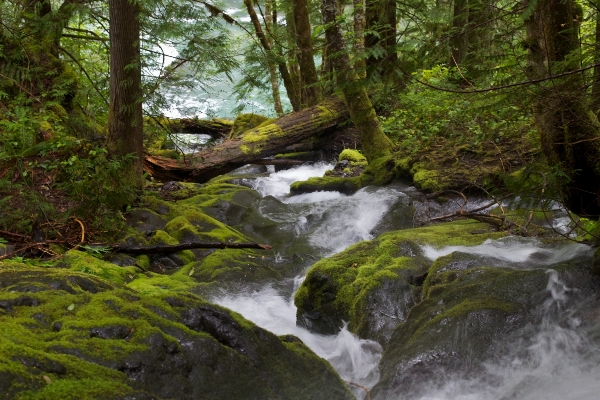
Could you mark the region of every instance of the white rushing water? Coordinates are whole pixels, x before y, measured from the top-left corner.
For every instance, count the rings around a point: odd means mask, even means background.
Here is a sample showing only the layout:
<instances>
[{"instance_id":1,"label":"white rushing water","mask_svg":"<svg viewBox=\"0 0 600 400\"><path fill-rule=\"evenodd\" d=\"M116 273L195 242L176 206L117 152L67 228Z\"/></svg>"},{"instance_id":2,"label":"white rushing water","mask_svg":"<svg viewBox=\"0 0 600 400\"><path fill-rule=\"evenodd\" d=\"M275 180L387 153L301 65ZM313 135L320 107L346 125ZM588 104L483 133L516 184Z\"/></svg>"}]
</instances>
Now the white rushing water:
<instances>
[{"instance_id":1,"label":"white rushing water","mask_svg":"<svg viewBox=\"0 0 600 400\"><path fill-rule=\"evenodd\" d=\"M557 249L543 247L540 241L533 238L507 237L501 239L495 240L488 239L479 246L449 246L438 249L428 245L422 246L424 254L429 259L434 260L442 256L448 255L454 252L460 252L484 256L515 264L522 263L528 267L548 265L573 259L578 256L582 256L590 253L590 247L582 244L575 243L564 245Z\"/></svg>"},{"instance_id":2,"label":"white rushing water","mask_svg":"<svg viewBox=\"0 0 600 400\"><path fill-rule=\"evenodd\" d=\"M543 319L541 326L529 326L523 335L506 344L508 350L485 363L475 376L461 377L458 371L441 371L434 382L420 382L422 389L419 395L409 398L424 400L498 400L521 399L527 400L590 399L600 398L600 348L590 340L580 318L567 305L569 298L577 294L577 289L567 287L555 270L547 269L549 299L538 307ZM321 175L333 166L329 164L313 164L275 173L253 180L253 186L264 198L258 209L260 215L288 228L283 231L294 240L305 240L319 256L330 256L359 241L371 239L373 230L395 203L406 201L407 197L402 191L392 188L366 188L350 196L335 192L320 192L288 197L290 183ZM233 293L222 293L211 300L237 312L258 325L278 335L292 334L298 337L319 356L328 360L344 380L372 388L379 379L378 363L382 353L381 346L375 342L358 338L343 327L337 335L327 336L315 334L296 325L296 309L291 298L270 285ZM591 249L587 246L572 243L552 249L535 239L508 237L497 240L489 240L478 246L422 247L425 256L433 260L457 251L484 257L492 265L509 265L515 268L548 268L553 264L589 256ZM294 288L298 287L304 277L300 276L294 280ZM358 398L364 398L364 392L358 388L354 392ZM600 314L595 317L600 328Z\"/></svg>"},{"instance_id":3,"label":"white rushing water","mask_svg":"<svg viewBox=\"0 0 600 400\"><path fill-rule=\"evenodd\" d=\"M275 221L295 227L290 234L305 237L312 246L324 256L334 254L359 241L372 238L371 231L394 202L404 195L393 188L364 189L349 197L337 192L318 192L288 197L291 183L322 175L334 166L326 163L317 163L275 173L257 179L252 182L253 187L265 197L272 196L278 200L265 201L258 209L261 215ZM256 324L278 335L292 334L298 337L319 356L328 360L344 380L371 388L379 379L378 365L382 351L381 345L373 341L360 339L343 327L337 335L326 336L313 333L296 325L296 309L292 298L284 296L270 285L259 289L235 294L227 293L214 297L212 301L238 312ZM295 287L299 287L302 277L296 277ZM354 391L361 398L362 389Z\"/></svg>"},{"instance_id":4,"label":"white rushing water","mask_svg":"<svg viewBox=\"0 0 600 400\"><path fill-rule=\"evenodd\" d=\"M532 338L523 337L511 344L511 351L500 359L488 361L476 376L469 379L457 378L446 370L442 385L422 383L430 388L426 394L415 398L415 400L551 400L588 400L600 398L600 349L597 344L590 341L586 332L581 329L581 319L572 315L573 311L565 307L567 301L578 289L570 288L560 279L556 271L549 269L547 290L551 296L541 305L543 317L541 326L533 327L535 332ZM557 320L556 314L564 316Z\"/></svg>"}]
</instances>

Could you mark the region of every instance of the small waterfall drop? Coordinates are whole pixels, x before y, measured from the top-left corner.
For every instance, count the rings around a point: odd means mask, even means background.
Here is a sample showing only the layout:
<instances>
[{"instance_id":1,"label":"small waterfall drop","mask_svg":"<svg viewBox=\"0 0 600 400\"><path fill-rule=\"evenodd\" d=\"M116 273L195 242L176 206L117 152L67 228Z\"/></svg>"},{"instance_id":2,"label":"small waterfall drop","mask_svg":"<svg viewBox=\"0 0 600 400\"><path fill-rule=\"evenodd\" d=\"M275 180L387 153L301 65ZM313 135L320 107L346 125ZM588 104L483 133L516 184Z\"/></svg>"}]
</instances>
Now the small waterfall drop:
<instances>
[{"instance_id":1,"label":"small waterfall drop","mask_svg":"<svg viewBox=\"0 0 600 400\"><path fill-rule=\"evenodd\" d=\"M600 346L589 338L588 332L582 328L582 319L576 315L578 310L586 302L581 300L571 301L573 296L578 296L578 289L567 286L556 270L549 269L545 272L548 278L546 300L539 306L537 311L541 316L541 323L529 325L504 346L507 350L499 357L483 363L481 370L474 376L467 378L459 376L452 371L440 371L441 376L437 382L421 382L422 387L428 387L427 393L413 398L420 400L562 400L586 400L598 398L600 391ZM528 257L541 249L532 244L536 241L530 241L522 249L507 257L516 262L532 261ZM567 245L553 254L554 260L563 261L585 250L577 245ZM477 252L490 248L490 243L470 248ZM449 249L439 249L439 255L446 253ZM495 257L499 255L493 252L488 256Z\"/></svg>"},{"instance_id":2,"label":"small waterfall drop","mask_svg":"<svg viewBox=\"0 0 600 400\"><path fill-rule=\"evenodd\" d=\"M291 237L306 241L319 256L328 256L336 253L359 241L372 239L371 232L394 203L406 199L406 195L393 188L365 188L350 196L337 192L318 192L289 196L290 186L293 182L304 180L314 176L321 176L329 169L333 168L333 164L317 163L275 173L247 182L264 197L258 208L260 215L278 223ZM241 293L221 293L210 300L237 312L258 325L279 335L292 334L298 337L319 356L328 360L344 380L370 388L379 380L378 364L382 353L382 347L374 341L361 339L351 333L343 326L337 335L327 336L317 334L296 326L296 308L289 294L282 293L272 286L245 290ZM354 392L360 399L364 394L363 389L355 388ZM298 276L295 281L295 290L300 284L304 276Z\"/></svg>"}]
</instances>

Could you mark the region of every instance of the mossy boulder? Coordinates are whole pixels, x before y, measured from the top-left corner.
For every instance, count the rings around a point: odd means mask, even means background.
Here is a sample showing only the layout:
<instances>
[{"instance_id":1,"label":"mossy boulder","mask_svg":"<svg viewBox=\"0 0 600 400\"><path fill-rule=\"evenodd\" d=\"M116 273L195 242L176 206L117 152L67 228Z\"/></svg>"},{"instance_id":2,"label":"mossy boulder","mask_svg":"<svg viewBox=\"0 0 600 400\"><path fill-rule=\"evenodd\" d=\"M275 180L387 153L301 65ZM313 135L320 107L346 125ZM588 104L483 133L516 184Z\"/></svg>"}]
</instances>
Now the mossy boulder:
<instances>
[{"instance_id":1,"label":"mossy boulder","mask_svg":"<svg viewBox=\"0 0 600 400\"><path fill-rule=\"evenodd\" d=\"M338 161L343 161L345 160L351 162L349 163L354 163L366 166L368 163L366 158L360 151L351 149L344 149L340 154L338 157Z\"/></svg>"},{"instance_id":2,"label":"mossy boulder","mask_svg":"<svg viewBox=\"0 0 600 400\"><path fill-rule=\"evenodd\" d=\"M469 378L474 373L484 371L486 362L496 362L511 352L515 344L535 338L538 327L544 321L558 324L565 323L564 318L586 318L582 315L577 317L573 305L581 303L585 297L598 291L598 283L590 273L590 260L587 256L568 262L550 265L528 264L527 269L508 263L499 263L497 259L460 252L455 252L437 259L428 270L428 274L423 286L423 299L410 310L405 322L399 325L392 334L380 363L381 379L371 393L373 399L406 398L420 398L436 382L452 374L453 379ZM559 294L566 289L567 293Z\"/></svg>"},{"instance_id":3,"label":"mossy boulder","mask_svg":"<svg viewBox=\"0 0 600 400\"><path fill-rule=\"evenodd\" d=\"M191 183L171 183L162 187L155 195L148 195L142 200L145 208L132 210L128 216L128 224L131 229L125 240L128 244L149 246L163 244L171 245L185 243L222 243L257 242L258 237L249 237L229 225L239 224L251 205L260 197L258 193L247 187L226 183L195 184ZM231 249L215 250L202 249L182 251L176 253L135 257L137 266L148 271L173 274L185 271L198 282L203 284L203 290L236 282L261 282L279 278L282 272L273 266L273 253L257 250L235 250ZM114 256L110 256L109 260L122 264L130 260L116 260ZM167 201L160 197L165 197L175 201Z\"/></svg>"},{"instance_id":4,"label":"mossy boulder","mask_svg":"<svg viewBox=\"0 0 600 400\"><path fill-rule=\"evenodd\" d=\"M301 181L293 183L290 188L290 194L295 195L320 191L338 191L347 194L351 194L364 187L370 185L382 186L391 183L396 176L395 171L395 162L393 158L389 157L383 157L372 161L367 166L360 175L355 176L350 172L344 176L344 173L340 176L328 176L311 178L305 181Z\"/></svg>"},{"instance_id":5,"label":"mossy boulder","mask_svg":"<svg viewBox=\"0 0 600 400\"><path fill-rule=\"evenodd\" d=\"M486 224L469 221L458 221L416 229L409 229L382 234L374 240L361 242L330 258L319 261L311 268L295 297L295 303L297 307L297 323L313 331L325 334L332 334L338 332L344 321L348 322L348 329L363 338L373 339L385 344L396 326L405 320L409 310L421 300L421 286L432 261L424 257L420 245L427 244L440 247L455 244L468 244L477 245L489 238L502 237L503 233L490 232ZM473 232L489 232L484 234L473 234Z\"/></svg>"},{"instance_id":6,"label":"mossy boulder","mask_svg":"<svg viewBox=\"0 0 600 400\"><path fill-rule=\"evenodd\" d=\"M0 391L5 399L100 399L148 398L194 399L205 398L250 399L287 399L312 398L352 399L350 392L329 365L314 354L294 336L279 337L254 325L237 314L207 302L185 290L172 290L146 293L132 288L141 274L99 261L86 272L75 272L79 265L88 263L78 254L70 254L79 260L63 260L61 267L36 267L15 263L0 263ZM108 280L98 276L106 273ZM162 275L163 280L173 279Z\"/></svg>"},{"instance_id":7,"label":"mossy boulder","mask_svg":"<svg viewBox=\"0 0 600 400\"><path fill-rule=\"evenodd\" d=\"M230 138L234 138L249 130L256 128L260 126L267 121L269 121L269 118L258 114L250 113L242 114L237 116L233 123L232 130L231 128Z\"/></svg>"}]
</instances>

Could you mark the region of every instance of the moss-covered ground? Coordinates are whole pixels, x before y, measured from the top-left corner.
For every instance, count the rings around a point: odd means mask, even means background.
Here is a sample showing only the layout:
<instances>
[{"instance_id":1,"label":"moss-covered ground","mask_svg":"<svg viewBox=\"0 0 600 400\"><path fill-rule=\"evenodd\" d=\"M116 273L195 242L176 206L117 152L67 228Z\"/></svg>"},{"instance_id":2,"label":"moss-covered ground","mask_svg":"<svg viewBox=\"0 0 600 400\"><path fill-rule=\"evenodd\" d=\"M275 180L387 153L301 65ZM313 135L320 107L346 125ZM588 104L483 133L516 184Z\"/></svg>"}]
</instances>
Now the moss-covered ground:
<instances>
[{"instance_id":1,"label":"moss-covered ground","mask_svg":"<svg viewBox=\"0 0 600 400\"><path fill-rule=\"evenodd\" d=\"M347 399L352 398L345 386L329 366L293 337L278 337L255 326L238 315L209 303L189 292L197 284L186 266L173 275L159 275L132 267L120 267L77 251L70 251L55 265L35 266L14 262L0 262L0 397L10 399L107 399L136 398L143 393L158 398L259 398L292 399L301 398L311 391L328 393L332 398Z\"/></svg>"}]
</instances>

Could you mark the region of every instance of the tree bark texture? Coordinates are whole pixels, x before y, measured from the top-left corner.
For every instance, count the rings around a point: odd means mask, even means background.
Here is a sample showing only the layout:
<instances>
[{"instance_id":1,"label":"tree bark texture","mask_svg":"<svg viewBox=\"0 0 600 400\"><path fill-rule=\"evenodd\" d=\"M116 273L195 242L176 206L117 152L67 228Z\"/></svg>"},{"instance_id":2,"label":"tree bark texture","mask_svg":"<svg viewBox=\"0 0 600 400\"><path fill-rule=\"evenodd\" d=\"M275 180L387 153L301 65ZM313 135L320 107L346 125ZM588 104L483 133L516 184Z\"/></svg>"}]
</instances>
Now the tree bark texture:
<instances>
[{"instance_id":1,"label":"tree bark texture","mask_svg":"<svg viewBox=\"0 0 600 400\"><path fill-rule=\"evenodd\" d=\"M592 91L592 111L598 116L600 112L600 65L597 65L594 69ZM595 56L594 60L595 64L600 64L600 2L595 2L598 4L596 7L595 34Z\"/></svg>"},{"instance_id":2,"label":"tree bark texture","mask_svg":"<svg viewBox=\"0 0 600 400\"><path fill-rule=\"evenodd\" d=\"M466 59L468 54L469 40L468 23L469 25L469 0L454 0L453 7L453 13L452 26L449 43L450 47L450 56L449 65L452 67L462 66Z\"/></svg>"},{"instance_id":3,"label":"tree bark texture","mask_svg":"<svg viewBox=\"0 0 600 400\"><path fill-rule=\"evenodd\" d=\"M353 8L354 13L353 17L354 21L354 50L355 58L354 67L359 78L362 79L366 77L366 61L364 56L365 48L365 40L364 35L366 19L365 18L365 0L353 0Z\"/></svg>"},{"instance_id":4,"label":"tree bark texture","mask_svg":"<svg viewBox=\"0 0 600 400\"><path fill-rule=\"evenodd\" d=\"M288 97L294 111L299 111L301 108L300 100L298 90L292 79L286 64L283 60L279 60L277 63L279 71L285 86ZM272 50L272 47L263 31L259 20L251 0L243 0L246 7L257 36L264 49L268 54L268 57L276 57Z\"/></svg>"},{"instance_id":5,"label":"tree bark texture","mask_svg":"<svg viewBox=\"0 0 600 400\"><path fill-rule=\"evenodd\" d=\"M108 144L109 152L115 156L124 156L132 153L136 158L133 162L130 178L141 187L142 181L143 143L143 133L140 51L140 44L139 4L137 1L109 0L110 34L110 96Z\"/></svg>"},{"instance_id":6,"label":"tree bark texture","mask_svg":"<svg viewBox=\"0 0 600 400\"><path fill-rule=\"evenodd\" d=\"M272 62L269 62L269 72L273 99L275 111L278 117L281 117L283 114L283 108L281 102L280 91L279 86L279 82L276 69L276 64ZM265 3L265 23L268 31L274 34L274 19L272 16L271 11L273 7L273 0L267 0ZM275 19L275 24L277 22Z\"/></svg>"},{"instance_id":7,"label":"tree bark texture","mask_svg":"<svg viewBox=\"0 0 600 400\"><path fill-rule=\"evenodd\" d=\"M326 26L326 36L328 51L333 68L336 73L349 112L353 122L359 132L364 154L369 162L378 158L390 155L393 145L389 138L382 131L374 108L362 83L352 68L341 28L337 18L339 9L337 0L322 0L322 13L324 22Z\"/></svg>"},{"instance_id":8,"label":"tree bark texture","mask_svg":"<svg viewBox=\"0 0 600 400\"><path fill-rule=\"evenodd\" d=\"M318 77L313 56L312 30L309 18L309 9L307 0L295 0L293 3L293 11L295 27L295 36L297 47L297 56L301 79L302 107L308 107L316 105L319 102L321 94L318 84Z\"/></svg>"},{"instance_id":9,"label":"tree bark texture","mask_svg":"<svg viewBox=\"0 0 600 400\"><path fill-rule=\"evenodd\" d=\"M326 131L348 120L348 111L343 101L339 97L335 96L325 100L318 105L297 113L289 114L269 125L247 131L242 135L205 150L198 152L184 160L174 160L161 157L147 156L144 164L145 170L157 179L200 182L204 182L214 177L228 172L259 159L277 154L287 149L294 144Z\"/></svg>"},{"instance_id":10,"label":"tree bark texture","mask_svg":"<svg viewBox=\"0 0 600 400\"><path fill-rule=\"evenodd\" d=\"M535 106L535 117L543 152L549 164L557 167L568 177L560 182L560 193L567 208L578 215L596 218L600 217L600 143L598 139L598 129L591 121L588 115L583 78L580 74L573 74L563 78L551 80L549 85L543 86ZM538 0L533 14L526 22L529 57L529 73L531 78L542 78L578 68L578 63L569 59L569 55L579 51L580 46L578 28L581 18L579 6L572 0Z\"/></svg>"}]
</instances>

